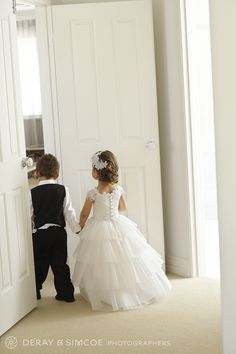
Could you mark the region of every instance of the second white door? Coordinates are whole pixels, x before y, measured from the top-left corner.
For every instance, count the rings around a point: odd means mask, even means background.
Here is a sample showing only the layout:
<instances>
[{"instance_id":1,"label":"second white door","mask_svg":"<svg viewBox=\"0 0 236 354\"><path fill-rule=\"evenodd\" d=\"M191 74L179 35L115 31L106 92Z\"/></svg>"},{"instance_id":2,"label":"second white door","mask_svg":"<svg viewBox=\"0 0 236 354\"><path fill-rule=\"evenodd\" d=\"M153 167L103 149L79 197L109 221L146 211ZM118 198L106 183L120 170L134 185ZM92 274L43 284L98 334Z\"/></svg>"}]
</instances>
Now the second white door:
<instances>
[{"instance_id":1,"label":"second white door","mask_svg":"<svg viewBox=\"0 0 236 354\"><path fill-rule=\"evenodd\" d=\"M160 254L164 256L163 227L159 147L155 66L151 1L133 1L51 6L58 109L58 133L60 141L63 181L70 189L73 201L78 212L82 207L87 190L95 184L91 176L91 166L90 159L93 153L99 150L110 149L117 155L121 171L121 182L127 193L128 205L128 216L138 224L148 241Z\"/></svg>"}]
</instances>

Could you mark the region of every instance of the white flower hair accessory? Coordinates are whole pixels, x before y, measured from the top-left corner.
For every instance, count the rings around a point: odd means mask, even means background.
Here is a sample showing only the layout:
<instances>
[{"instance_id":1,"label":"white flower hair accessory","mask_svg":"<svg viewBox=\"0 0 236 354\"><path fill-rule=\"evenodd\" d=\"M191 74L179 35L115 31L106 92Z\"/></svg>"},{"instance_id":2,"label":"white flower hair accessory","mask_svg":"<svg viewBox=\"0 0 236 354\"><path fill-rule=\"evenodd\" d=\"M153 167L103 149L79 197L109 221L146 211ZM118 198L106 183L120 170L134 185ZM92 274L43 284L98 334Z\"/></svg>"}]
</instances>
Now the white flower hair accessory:
<instances>
[{"instance_id":1,"label":"white flower hair accessory","mask_svg":"<svg viewBox=\"0 0 236 354\"><path fill-rule=\"evenodd\" d=\"M92 166L96 168L98 170L100 170L104 168L108 165L108 162L107 161L103 161L99 159L99 157L102 152L98 152L96 153L92 156L91 163L92 161Z\"/></svg>"}]
</instances>

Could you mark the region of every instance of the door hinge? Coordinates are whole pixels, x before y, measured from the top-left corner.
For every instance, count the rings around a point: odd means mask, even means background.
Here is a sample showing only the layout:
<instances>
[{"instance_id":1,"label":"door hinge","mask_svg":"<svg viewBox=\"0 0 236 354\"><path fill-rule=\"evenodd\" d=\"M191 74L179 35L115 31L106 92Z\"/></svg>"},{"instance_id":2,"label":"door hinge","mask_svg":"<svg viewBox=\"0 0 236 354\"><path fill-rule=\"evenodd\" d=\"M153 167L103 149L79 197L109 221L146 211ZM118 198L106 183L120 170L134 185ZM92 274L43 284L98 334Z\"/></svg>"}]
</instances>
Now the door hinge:
<instances>
[{"instance_id":1,"label":"door hinge","mask_svg":"<svg viewBox=\"0 0 236 354\"><path fill-rule=\"evenodd\" d=\"M12 0L12 4L13 14L16 14L16 0Z\"/></svg>"}]
</instances>

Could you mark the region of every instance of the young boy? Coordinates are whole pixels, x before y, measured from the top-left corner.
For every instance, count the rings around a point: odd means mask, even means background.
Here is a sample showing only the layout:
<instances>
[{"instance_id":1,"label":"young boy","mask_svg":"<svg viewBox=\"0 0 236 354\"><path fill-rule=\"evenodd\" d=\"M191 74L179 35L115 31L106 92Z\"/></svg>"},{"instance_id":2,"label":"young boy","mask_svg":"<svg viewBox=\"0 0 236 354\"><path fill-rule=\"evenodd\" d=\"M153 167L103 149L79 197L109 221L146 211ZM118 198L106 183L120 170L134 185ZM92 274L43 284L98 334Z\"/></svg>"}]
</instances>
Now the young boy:
<instances>
[{"instance_id":1,"label":"young boy","mask_svg":"<svg viewBox=\"0 0 236 354\"><path fill-rule=\"evenodd\" d=\"M76 217L76 215L71 203L71 199L68 190L65 186L56 183L59 173L59 163L54 155L48 154L44 154L38 161L36 165L36 175L39 181L39 185L31 190L31 211L33 227L33 243L36 283L37 299L41 298L40 290L43 283L46 279L50 265L54 276L54 283L57 294L55 298L62 301L70 302L74 302L74 287L70 279L70 270L67 264L67 234L65 228L67 222L73 232L78 233L81 229Z\"/></svg>"}]
</instances>

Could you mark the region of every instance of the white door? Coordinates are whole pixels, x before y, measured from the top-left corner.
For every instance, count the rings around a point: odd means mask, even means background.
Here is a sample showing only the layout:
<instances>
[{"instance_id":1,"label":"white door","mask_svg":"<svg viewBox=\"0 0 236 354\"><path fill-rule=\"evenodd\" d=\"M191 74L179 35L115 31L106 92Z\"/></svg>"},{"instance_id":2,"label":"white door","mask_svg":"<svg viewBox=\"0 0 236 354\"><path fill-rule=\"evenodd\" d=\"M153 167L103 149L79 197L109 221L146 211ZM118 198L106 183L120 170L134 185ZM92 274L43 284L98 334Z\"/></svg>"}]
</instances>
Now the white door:
<instances>
[{"instance_id":1,"label":"white door","mask_svg":"<svg viewBox=\"0 0 236 354\"><path fill-rule=\"evenodd\" d=\"M18 321L36 306L35 284L33 259L32 255L31 230L29 213L27 171L21 167L21 160L25 153L23 126L23 118L21 112L18 73L17 69L18 65L17 56L16 31L16 22L15 17L12 12L12 0L0 0L0 7L0 106L0 312L1 316L0 325L0 335Z\"/></svg>"},{"instance_id":2,"label":"white door","mask_svg":"<svg viewBox=\"0 0 236 354\"><path fill-rule=\"evenodd\" d=\"M164 256L162 207L157 107L154 47L151 0L129 1L52 6L51 11L53 34L57 93L58 115L63 181L70 189L76 209L80 211L87 190L96 184L91 175L91 166L90 159L93 153L99 150L109 149L117 155L121 171L121 183L127 192L128 206L128 216L138 224L150 244Z\"/></svg>"}]
</instances>

